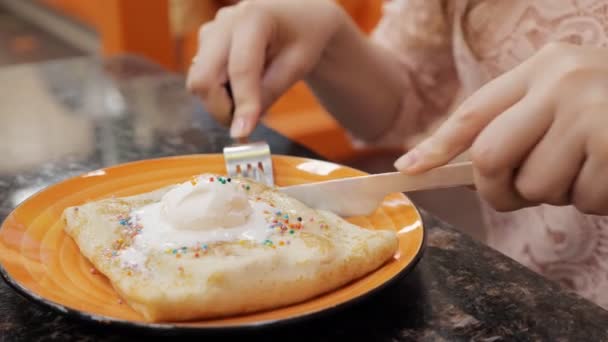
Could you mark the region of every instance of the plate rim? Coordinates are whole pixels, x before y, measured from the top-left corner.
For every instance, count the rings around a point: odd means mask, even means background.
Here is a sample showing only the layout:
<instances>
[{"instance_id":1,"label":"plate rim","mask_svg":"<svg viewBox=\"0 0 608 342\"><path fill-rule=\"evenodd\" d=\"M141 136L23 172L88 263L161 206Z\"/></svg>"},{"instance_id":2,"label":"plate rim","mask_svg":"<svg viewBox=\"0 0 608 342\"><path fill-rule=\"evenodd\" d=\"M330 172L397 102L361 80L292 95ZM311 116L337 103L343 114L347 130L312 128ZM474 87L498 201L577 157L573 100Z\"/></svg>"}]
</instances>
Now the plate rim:
<instances>
[{"instance_id":1,"label":"plate rim","mask_svg":"<svg viewBox=\"0 0 608 342\"><path fill-rule=\"evenodd\" d=\"M271 319L246 323L200 326L184 325L188 322L168 322L164 323L140 322L100 315L81 310L75 309L44 297L25 287L9 274L0 259L0 276L6 284L18 294L27 300L43 308L48 308L69 318L73 317L88 324L99 324L119 328L135 329L152 332L173 333L198 333L207 332L211 333L226 332L245 332L268 328L280 327L329 315L343 310L376 295L386 288L394 284L408 274L416 267L426 250L427 234L423 218L415 203L410 204L419 218L422 237L421 242L411 262L398 272L377 286L369 290L335 305L280 319ZM0 226L0 231L4 226L6 220L21 206L31 198L53 187L58 187L63 183L86 175L92 172L148 162L178 158L190 158L200 156L223 156L219 153L202 153L144 159L117 164L88 171L64 179L50 185L36 192L16 206L3 220ZM277 154L271 156L294 160L315 161L334 164L343 168L365 172L354 168L333 162L318 159ZM401 194L408 199L407 195Z\"/></svg>"}]
</instances>

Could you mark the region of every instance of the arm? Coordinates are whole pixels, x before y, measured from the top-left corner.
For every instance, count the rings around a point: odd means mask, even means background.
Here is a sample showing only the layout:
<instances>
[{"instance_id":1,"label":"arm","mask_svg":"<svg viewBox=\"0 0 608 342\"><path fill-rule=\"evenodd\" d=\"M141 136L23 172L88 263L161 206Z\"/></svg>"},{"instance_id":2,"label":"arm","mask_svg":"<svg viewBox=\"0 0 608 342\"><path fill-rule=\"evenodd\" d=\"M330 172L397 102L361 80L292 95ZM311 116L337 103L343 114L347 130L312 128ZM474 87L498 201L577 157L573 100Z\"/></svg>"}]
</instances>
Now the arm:
<instances>
[{"instance_id":1,"label":"arm","mask_svg":"<svg viewBox=\"0 0 608 342\"><path fill-rule=\"evenodd\" d=\"M384 17L372 38L365 37L350 21L339 30L318 65L308 77L307 82L320 101L335 118L355 136L369 142L379 142L393 144L403 144L406 138L423 130L447 111L458 89L459 83L452 56L449 32L444 5L438 0L395 1L387 5ZM430 14L422 19L417 15L424 11Z\"/></svg>"},{"instance_id":2,"label":"arm","mask_svg":"<svg viewBox=\"0 0 608 342\"><path fill-rule=\"evenodd\" d=\"M401 67L395 56L377 45L361 33L350 21L336 37L335 41L318 66L307 79L308 84L325 108L345 127L355 135L366 140L373 140L383 134L393 122L400 111L402 99L407 87L406 79L401 75ZM373 120L369 119L373 114Z\"/></svg>"}]
</instances>

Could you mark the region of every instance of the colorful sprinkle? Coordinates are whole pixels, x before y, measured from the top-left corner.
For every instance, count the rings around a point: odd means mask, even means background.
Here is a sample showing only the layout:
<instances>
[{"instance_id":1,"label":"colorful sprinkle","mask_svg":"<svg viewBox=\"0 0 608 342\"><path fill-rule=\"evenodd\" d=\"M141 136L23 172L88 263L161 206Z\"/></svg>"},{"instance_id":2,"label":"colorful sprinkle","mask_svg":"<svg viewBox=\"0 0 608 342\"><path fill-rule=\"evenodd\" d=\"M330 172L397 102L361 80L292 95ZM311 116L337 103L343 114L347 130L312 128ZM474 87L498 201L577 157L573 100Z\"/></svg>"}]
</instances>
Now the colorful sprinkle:
<instances>
[{"instance_id":1,"label":"colorful sprinkle","mask_svg":"<svg viewBox=\"0 0 608 342\"><path fill-rule=\"evenodd\" d=\"M210 177L209 180L209 182L214 182L214 177Z\"/></svg>"},{"instance_id":2,"label":"colorful sprinkle","mask_svg":"<svg viewBox=\"0 0 608 342\"><path fill-rule=\"evenodd\" d=\"M302 220L302 217L298 217L297 220L297 221L302 222L303 218Z\"/></svg>"},{"instance_id":3,"label":"colorful sprinkle","mask_svg":"<svg viewBox=\"0 0 608 342\"><path fill-rule=\"evenodd\" d=\"M195 258L199 258L199 254L197 251L194 255Z\"/></svg>"},{"instance_id":4,"label":"colorful sprinkle","mask_svg":"<svg viewBox=\"0 0 608 342\"><path fill-rule=\"evenodd\" d=\"M294 230L290 230L290 234L294 234L296 232Z\"/></svg>"},{"instance_id":5,"label":"colorful sprinkle","mask_svg":"<svg viewBox=\"0 0 608 342\"><path fill-rule=\"evenodd\" d=\"M284 246L285 244L285 242L281 240L280 242L279 240L279 244L280 246Z\"/></svg>"}]
</instances>

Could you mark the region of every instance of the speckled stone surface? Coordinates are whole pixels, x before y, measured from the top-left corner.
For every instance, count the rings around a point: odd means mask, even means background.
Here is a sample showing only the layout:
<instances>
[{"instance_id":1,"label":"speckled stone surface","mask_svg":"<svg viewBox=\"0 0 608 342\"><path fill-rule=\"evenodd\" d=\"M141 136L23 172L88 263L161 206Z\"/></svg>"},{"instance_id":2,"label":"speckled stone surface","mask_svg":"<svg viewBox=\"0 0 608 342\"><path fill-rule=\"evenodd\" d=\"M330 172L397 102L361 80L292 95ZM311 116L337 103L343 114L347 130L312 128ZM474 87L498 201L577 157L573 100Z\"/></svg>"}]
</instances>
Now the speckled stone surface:
<instances>
[{"instance_id":1,"label":"speckled stone surface","mask_svg":"<svg viewBox=\"0 0 608 342\"><path fill-rule=\"evenodd\" d=\"M0 163L0 218L4 218L18 203L37 190L67 177L109 165L133 160L179 154L219 152L229 140L224 129L217 126L194 100L185 94L182 79L136 57L121 57L103 61L86 58L0 69L0 83L13 82L21 87L9 101L0 102L0 151L6 160ZM373 296L337 312L270 330L238 332L199 336L179 336L179 340L342 341L608 341L608 312L583 299L563 291L556 285L532 273L506 257L472 240L429 215L423 214L428 237L426 251L418 266L408 275ZM4 283L0 281L0 341L46 341L50 340L111 341L148 338L155 333L89 323L60 314L22 298ZM314 157L312 153L261 126L254 137L267 139L274 153Z\"/></svg>"}]
</instances>

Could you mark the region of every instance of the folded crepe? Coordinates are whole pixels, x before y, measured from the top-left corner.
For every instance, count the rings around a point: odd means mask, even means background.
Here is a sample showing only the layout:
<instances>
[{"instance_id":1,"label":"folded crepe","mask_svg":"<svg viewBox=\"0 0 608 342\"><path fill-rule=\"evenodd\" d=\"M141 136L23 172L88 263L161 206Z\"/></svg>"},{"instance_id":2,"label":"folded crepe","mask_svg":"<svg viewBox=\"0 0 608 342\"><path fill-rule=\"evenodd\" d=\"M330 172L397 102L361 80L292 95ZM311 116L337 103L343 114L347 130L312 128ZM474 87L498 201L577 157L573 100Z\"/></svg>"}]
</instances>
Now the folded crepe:
<instances>
[{"instance_id":1,"label":"folded crepe","mask_svg":"<svg viewBox=\"0 0 608 342\"><path fill-rule=\"evenodd\" d=\"M243 314L297 303L338 288L375 270L393 257L398 245L396 234L393 230L370 230L356 226L329 212L314 210L273 188L245 179L233 179L204 174L184 183L130 197L105 199L64 210L65 230L74 240L82 253L108 279L124 301L150 322L204 319Z\"/></svg>"}]
</instances>

